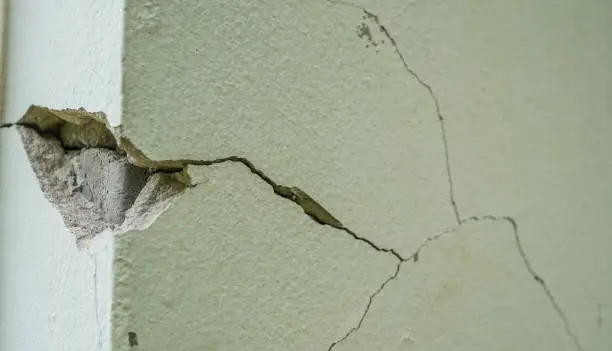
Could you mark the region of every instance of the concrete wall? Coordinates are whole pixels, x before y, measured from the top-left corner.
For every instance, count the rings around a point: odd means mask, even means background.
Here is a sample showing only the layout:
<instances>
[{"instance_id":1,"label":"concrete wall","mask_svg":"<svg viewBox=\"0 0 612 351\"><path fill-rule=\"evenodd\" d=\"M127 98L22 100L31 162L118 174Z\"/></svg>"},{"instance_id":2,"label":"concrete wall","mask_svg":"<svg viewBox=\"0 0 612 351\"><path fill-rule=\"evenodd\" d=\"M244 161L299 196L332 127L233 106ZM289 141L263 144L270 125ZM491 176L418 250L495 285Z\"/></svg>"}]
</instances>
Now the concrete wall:
<instances>
[{"instance_id":1,"label":"concrete wall","mask_svg":"<svg viewBox=\"0 0 612 351\"><path fill-rule=\"evenodd\" d=\"M0 231L2 235L0 350L467 350L609 350L612 345L609 214L612 209L612 161L610 157L612 125L612 40L612 6L606 1L434 1L421 2L391 1L126 1L97 2L68 0L52 2L18 1L11 5L5 121L17 121L31 104L106 112L112 125L123 123L124 135L152 159L187 162L192 184L149 228L113 237L99 234L88 248L78 248L57 212L41 192L15 130L4 127L0 133Z\"/></svg>"},{"instance_id":2,"label":"concrete wall","mask_svg":"<svg viewBox=\"0 0 612 351\"><path fill-rule=\"evenodd\" d=\"M0 130L0 227L1 241L0 350L75 350L110 350L110 309L112 289L112 237L105 235L99 236L88 249L77 249L74 236L67 231L58 212L45 198L32 171L16 130L12 128ZM122 1L73 0L53 1L19 0L11 3L7 66L5 122L13 122L21 118L31 104L38 104L57 108L80 107L95 111L104 110L113 124L120 123L121 102L120 95L121 83Z\"/></svg>"},{"instance_id":3,"label":"concrete wall","mask_svg":"<svg viewBox=\"0 0 612 351\"><path fill-rule=\"evenodd\" d=\"M126 2L123 119L127 136L153 159L215 160L214 165L189 167L196 187L189 190L147 230L117 237L115 260L114 350L126 350L135 345L144 350L414 350L455 349L609 350L612 345L609 213L612 208L611 114L612 6L609 1L452 1L343 1L130 1ZM278 185L297 186L316 203L297 192L283 198ZM248 160L218 160L235 154Z\"/></svg>"}]
</instances>

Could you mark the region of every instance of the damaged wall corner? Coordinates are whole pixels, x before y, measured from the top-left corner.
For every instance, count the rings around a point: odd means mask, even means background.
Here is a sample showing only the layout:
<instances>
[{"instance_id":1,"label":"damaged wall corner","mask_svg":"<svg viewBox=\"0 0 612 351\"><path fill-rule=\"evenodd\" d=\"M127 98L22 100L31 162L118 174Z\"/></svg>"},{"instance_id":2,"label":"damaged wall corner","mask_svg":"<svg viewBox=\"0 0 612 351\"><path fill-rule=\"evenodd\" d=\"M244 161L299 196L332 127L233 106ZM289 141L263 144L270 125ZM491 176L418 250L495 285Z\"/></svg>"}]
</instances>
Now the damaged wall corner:
<instances>
[{"instance_id":1,"label":"damaged wall corner","mask_svg":"<svg viewBox=\"0 0 612 351\"><path fill-rule=\"evenodd\" d=\"M31 106L23 117L14 125L21 137L23 146L45 196L59 211L67 227L76 236L78 244L83 244L104 231L120 234L132 229L144 229L169 206L172 200L190 186L189 178L184 168L158 169L140 152L134 156L136 148L129 142L129 148L121 148L129 140L120 134L120 127L114 128L107 124L104 113L91 113L81 109L55 110L38 106Z\"/></svg>"},{"instance_id":2,"label":"damaged wall corner","mask_svg":"<svg viewBox=\"0 0 612 351\"><path fill-rule=\"evenodd\" d=\"M69 178L60 178L70 173L62 170L55 152L59 152L66 167L81 147L58 147L51 135L42 135L46 140L39 140L39 135L28 135L41 142L40 156L49 158L37 166L31 163L21 133L25 127L17 125L32 104L57 108L83 107L88 111L103 111L111 125L121 125L121 51L123 46L122 19L123 1L115 0L104 1L86 0L54 2L41 2L36 0L2 1L9 6L2 8L6 26L2 43L6 50L6 60L3 66L4 85L0 137L0 287L0 350L61 350L72 351L87 350L110 351L110 309L113 279L112 265L115 237L108 231L96 235L94 240L80 239L81 245L75 245L76 234L67 228L65 210L62 214L41 190L41 175L66 183ZM36 170L53 172L57 174L35 174ZM68 189L73 184L55 185ZM98 227L90 223L89 229Z\"/></svg>"}]
</instances>

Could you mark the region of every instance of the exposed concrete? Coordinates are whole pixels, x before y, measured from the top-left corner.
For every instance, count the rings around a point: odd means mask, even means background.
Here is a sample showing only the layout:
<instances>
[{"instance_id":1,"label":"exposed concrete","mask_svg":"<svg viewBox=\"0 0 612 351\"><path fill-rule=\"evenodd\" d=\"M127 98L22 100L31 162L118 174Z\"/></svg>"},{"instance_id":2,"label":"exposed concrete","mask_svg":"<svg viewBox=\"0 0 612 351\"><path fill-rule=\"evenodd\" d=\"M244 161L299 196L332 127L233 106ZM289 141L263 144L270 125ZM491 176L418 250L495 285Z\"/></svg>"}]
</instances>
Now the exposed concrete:
<instances>
[{"instance_id":1,"label":"exposed concrete","mask_svg":"<svg viewBox=\"0 0 612 351\"><path fill-rule=\"evenodd\" d=\"M74 162L75 183L79 193L88 201L94 203L105 222L121 225L124 221L126 212L130 209L145 186L151 171L131 165L125 156L119 154L112 150L102 149L86 149L81 151L78 157L78 161Z\"/></svg>"},{"instance_id":2,"label":"exposed concrete","mask_svg":"<svg viewBox=\"0 0 612 351\"><path fill-rule=\"evenodd\" d=\"M19 122L3 124L3 129L14 127L20 134L23 146L45 196L59 211L67 227L76 236L78 244L83 244L105 230L117 234L133 229L143 229L168 207L173 199L182 193L189 184L179 179L184 172L180 169L169 172L134 165L131 159L138 159L138 156L131 156L122 149L114 134L121 132L108 126L103 114L93 114L83 110L54 110L32 106Z\"/></svg>"}]
</instances>

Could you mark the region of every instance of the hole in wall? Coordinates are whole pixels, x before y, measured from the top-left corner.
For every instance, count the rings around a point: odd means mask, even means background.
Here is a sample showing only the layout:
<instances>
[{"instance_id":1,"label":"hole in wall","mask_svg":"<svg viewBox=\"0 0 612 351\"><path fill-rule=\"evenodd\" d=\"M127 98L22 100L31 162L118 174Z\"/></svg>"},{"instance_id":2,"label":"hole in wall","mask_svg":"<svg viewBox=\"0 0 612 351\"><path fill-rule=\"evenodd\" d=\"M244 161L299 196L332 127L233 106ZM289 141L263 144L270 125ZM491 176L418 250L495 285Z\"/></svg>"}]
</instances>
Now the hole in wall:
<instances>
[{"instance_id":1,"label":"hole in wall","mask_svg":"<svg viewBox=\"0 0 612 351\"><path fill-rule=\"evenodd\" d=\"M110 127L103 113L90 113L83 109L55 110L38 106L31 106L23 117L14 126L19 133L30 164L45 196L59 212L67 228L76 236L79 246L85 245L95 236L105 231L119 234L134 229L143 229L149 226L191 183L185 166L175 161L151 161L126 138L121 133L121 127Z\"/></svg>"}]
</instances>

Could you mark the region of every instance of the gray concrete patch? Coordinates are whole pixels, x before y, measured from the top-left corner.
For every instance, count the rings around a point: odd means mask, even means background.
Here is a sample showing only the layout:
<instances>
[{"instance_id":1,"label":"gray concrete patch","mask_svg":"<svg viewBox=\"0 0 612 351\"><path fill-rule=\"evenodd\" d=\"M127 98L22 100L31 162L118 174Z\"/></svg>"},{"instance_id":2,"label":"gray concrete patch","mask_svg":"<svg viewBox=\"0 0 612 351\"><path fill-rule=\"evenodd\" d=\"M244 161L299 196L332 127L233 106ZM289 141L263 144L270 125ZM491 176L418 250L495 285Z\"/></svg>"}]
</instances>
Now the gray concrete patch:
<instances>
[{"instance_id":1,"label":"gray concrete patch","mask_svg":"<svg viewBox=\"0 0 612 351\"><path fill-rule=\"evenodd\" d=\"M173 199L184 191L186 186L167 173L153 173L148 169L135 166L130 163L125 155L113 150L102 148L92 148L72 150L66 150L54 136L42 135L32 128L21 126L15 126L21 137L25 151L45 197L58 209L66 226L76 236L78 244L83 244L105 230L118 234L134 229L145 229L160 214L167 208Z\"/></svg>"}]
</instances>

